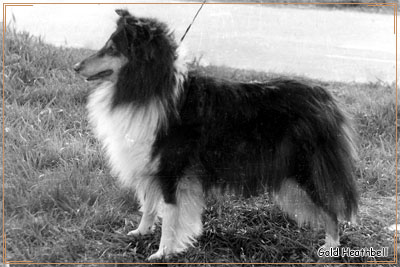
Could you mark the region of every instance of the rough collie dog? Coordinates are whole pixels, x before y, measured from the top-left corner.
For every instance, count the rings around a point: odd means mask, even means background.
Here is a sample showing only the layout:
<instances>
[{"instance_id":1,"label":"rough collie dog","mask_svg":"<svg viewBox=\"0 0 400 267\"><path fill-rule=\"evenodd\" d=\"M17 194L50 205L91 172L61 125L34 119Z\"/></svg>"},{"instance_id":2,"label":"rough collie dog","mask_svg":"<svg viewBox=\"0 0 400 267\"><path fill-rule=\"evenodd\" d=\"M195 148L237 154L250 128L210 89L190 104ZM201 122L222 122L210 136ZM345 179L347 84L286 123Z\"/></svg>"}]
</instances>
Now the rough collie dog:
<instances>
[{"instance_id":1,"label":"rough collie dog","mask_svg":"<svg viewBox=\"0 0 400 267\"><path fill-rule=\"evenodd\" d=\"M125 10L116 10L119 17L116 30L101 50L74 66L75 70L89 81L96 81L96 88L90 94L87 105L90 121L96 135L101 141L109 158L111 169L123 185L134 189L141 205L142 217L137 229L127 234L137 236L151 233L157 215L162 216L162 232L159 250L148 259L157 259L181 252L188 248L202 232L201 216L205 205L205 196L211 192L233 192L247 197L268 191L279 206L301 224L323 222L326 230L326 247L339 246L338 219L351 220L357 211L357 195L352 173L354 154L351 125L329 92L322 88L291 80L274 80L261 83L247 83L233 82L202 75L193 71L187 71L172 33L165 24L153 19L135 17Z\"/></svg>"}]
</instances>

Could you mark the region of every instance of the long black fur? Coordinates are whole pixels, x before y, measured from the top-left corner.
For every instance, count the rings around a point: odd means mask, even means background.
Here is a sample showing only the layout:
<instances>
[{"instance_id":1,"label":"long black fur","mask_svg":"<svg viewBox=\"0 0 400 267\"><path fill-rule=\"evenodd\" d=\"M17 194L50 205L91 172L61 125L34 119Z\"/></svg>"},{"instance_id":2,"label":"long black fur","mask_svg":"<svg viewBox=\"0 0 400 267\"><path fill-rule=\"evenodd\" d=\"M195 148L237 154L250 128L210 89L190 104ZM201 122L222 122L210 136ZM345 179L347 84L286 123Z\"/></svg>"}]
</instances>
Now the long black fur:
<instances>
[{"instance_id":1,"label":"long black fur","mask_svg":"<svg viewBox=\"0 0 400 267\"><path fill-rule=\"evenodd\" d=\"M347 219L357 211L357 193L352 173L353 164L352 141L346 129L351 127L346 117L341 111L331 94L324 88L292 80L274 80L263 83L241 83L228 81L201 75L195 71L189 72L182 86L178 99L175 99L175 90L178 85L174 75L177 71L174 66L178 47L165 25L153 19L140 19L124 13L118 22L118 30L111 38L129 61L120 72L113 99L114 107L127 104L146 105L155 100L162 105L166 113L167 123L160 128L152 150L153 158L159 158L160 164L156 176L162 188L165 203L176 203L176 191L179 181L187 172L196 173L202 184L205 191L215 187L249 196L268 191L277 193L286 179L293 179L307 193L315 205L334 217L342 213ZM342 204L338 203L341 198Z\"/></svg>"}]
</instances>

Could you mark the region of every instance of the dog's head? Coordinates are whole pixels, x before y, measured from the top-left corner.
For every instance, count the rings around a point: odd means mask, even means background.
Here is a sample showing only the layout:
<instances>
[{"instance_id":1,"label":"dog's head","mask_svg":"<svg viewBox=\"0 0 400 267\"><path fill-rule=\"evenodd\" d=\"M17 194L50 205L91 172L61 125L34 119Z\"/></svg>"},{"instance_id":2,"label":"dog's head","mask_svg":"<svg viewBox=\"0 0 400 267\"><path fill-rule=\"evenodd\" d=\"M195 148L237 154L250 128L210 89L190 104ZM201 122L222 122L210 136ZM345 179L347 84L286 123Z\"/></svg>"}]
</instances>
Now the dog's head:
<instances>
[{"instance_id":1,"label":"dog's head","mask_svg":"<svg viewBox=\"0 0 400 267\"><path fill-rule=\"evenodd\" d=\"M164 24L152 19L134 17L126 10L116 10L116 13L120 16L117 22L117 28L103 47L98 52L82 61L74 66L75 71L85 77L88 81L97 80L106 80L115 81L121 69L130 62L137 64L157 64L155 58L166 58L162 53L166 50L160 49L166 42L169 47L174 47L169 51L173 53L176 47L175 43L170 36L171 35Z\"/></svg>"}]
</instances>

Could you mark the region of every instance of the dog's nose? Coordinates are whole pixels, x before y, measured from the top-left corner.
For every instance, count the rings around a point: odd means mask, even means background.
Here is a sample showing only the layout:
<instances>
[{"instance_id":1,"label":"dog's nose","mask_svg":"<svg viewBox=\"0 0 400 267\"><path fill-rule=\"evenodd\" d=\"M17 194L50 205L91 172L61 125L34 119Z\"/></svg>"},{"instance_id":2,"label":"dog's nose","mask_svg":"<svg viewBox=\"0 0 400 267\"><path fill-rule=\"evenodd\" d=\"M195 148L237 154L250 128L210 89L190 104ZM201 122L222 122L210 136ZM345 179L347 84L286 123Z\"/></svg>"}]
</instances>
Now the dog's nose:
<instances>
[{"instance_id":1,"label":"dog's nose","mask_svg":"<svg viewBox=\"0 0 400 267\"><path fill-rule=\"evenodd\" d=\"M78 63L73 66L73 69L77 72L79 72L81 70L82 66L81 62Z\"/></svg>"}]
</instances>

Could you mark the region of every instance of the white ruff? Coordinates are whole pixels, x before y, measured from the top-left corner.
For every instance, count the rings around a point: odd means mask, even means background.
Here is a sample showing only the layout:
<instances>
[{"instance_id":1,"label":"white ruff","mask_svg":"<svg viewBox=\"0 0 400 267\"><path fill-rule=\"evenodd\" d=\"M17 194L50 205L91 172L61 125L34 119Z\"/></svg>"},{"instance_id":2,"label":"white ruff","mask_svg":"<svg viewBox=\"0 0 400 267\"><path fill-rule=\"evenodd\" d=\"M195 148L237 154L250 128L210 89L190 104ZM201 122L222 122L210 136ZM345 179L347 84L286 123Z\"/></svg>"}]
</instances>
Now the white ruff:
<instances>
[{"instance_id":1,"label":"white ruff","mask_svg":"<svg viewBox=\"0 0 400 267\"><path fill-rule=\"evenodd\" d=\"M155 103L139 108L129 104L118 106L111 110L112 97L115 89L115 84L111 82L103 82L89 96L87 107L89 114L89 119L95 134L102 144L109 158L112 174L118 176L119 180L124 187L133 187L138 191L140 200L142 201L142 188L144 180L156 171L158 166L158 159L151 160L151 149L156 137L156 134L164 114L159 105Z\"/></svg>"}]
</instances>

